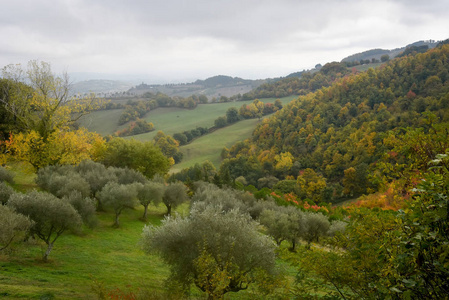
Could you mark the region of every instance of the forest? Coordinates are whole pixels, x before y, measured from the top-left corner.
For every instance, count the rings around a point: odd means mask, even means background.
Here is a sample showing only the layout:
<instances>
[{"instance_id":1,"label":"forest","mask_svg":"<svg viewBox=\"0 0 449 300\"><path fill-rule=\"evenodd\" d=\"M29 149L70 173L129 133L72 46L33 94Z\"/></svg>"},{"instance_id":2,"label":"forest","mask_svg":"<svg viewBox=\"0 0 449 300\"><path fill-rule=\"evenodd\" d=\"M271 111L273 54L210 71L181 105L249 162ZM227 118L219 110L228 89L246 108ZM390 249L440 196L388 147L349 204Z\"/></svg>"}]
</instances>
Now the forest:
<instances>
[{"instance_id":1,"label":"forest","mask_svg":"<svg viewBox=\"0 0 449 300\"><path fill-rule=\"evenodd\" d=\"M108 103L94 97L73 100L68 96L69 78L54 76L48 63L31 61L25 71L16 65L5 66L0 80L1 160L0 175L0 294L8 298L176 299L447 299L449 294L449 198L449 45L442 44L425 52L413 51L361 73L340 63L328 63L317 72L261 86L251 93L262 99L261 91L269 91L277 97L296 90L298 97L286 105L277 102L267 105L256 99L251 104L231 109L214 125L218 128L247 117L261 119L251 137L221 151L222 163L219 168L207 161L176 173L168 172L176 160L179 143L188 143L187 131L172 137L159 131L154 140L145 142L113 136L105 137L79 126L77 122L82 115L107 107ZM135 236L122 252L121 263L126 263L125 252L132 253L142 263L136 264L118 279L119 269L70 277L101 249L105 251L126 239ZM137 117L132 111L155 109L144 105L163 105L170 97L159 94L149 101L126 105L125 113ZM52 275L39 281L24 277L22 270L29 272L53 271ZM126 282L135 275L155 283L149 287L140 282ZM63 251L67 246L74 250L76 263ZM71 280L76 288L70 289L60 282L65 278ZM96 245L87 252L84 241ZM199 96L191 96L190 100L199 104ZM199 130L198 136L207 134L207 130ZM30 290L29 285L46 286Z\"/></svg>"}]
</instances>

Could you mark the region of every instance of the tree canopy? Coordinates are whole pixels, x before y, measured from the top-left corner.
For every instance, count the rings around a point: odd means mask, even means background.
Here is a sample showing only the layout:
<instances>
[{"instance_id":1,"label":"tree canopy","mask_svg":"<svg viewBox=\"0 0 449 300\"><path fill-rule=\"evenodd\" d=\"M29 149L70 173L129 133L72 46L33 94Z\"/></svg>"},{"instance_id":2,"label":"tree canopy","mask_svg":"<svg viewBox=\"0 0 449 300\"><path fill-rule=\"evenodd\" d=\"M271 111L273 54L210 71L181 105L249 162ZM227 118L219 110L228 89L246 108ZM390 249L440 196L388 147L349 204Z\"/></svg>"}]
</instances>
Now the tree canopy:
<instances>
[{"instance_id":1,"label":"tree canopy","mask_svg":"<svg viewBox=\"0 0 449 300\"><path fill-rule=\"evenodd\" d=\"M163 155L160 149L151 142L140 142L133 139L127 140L120 138L113 138L107 142L106 147L102 161L106 166L125 167L139 171L147 177L150 178L157 174L163 175L168 172L170 165L169 159Z\"/></svg>"},{"instance_id":2,"label":"tree canopy","mask_svg":"<svg viewBox=\"0 0 449 300\"><path fill-rule=\"evenodd\" d=\"M257 223L248 216L235 209L224 213L220 207L209 206L205 209L197 211L194 206L189 217L166 218L161 227L147 226L143 229L142 242L144 251L158 253L171 267L171 275L169 280L179 283L186 288L193 284L213 297L220 297L228 292L235 292L245 289L251 284L264 276L272 276L276 275L275 260L275 245L269 237L260 234L257 230Z\"/></svg>"},{"instance_id":3,"label":"tree canopy","mask_svg":"<svg viewBox=\"0 0 449 300\"><path fill-rule=\"evenodd\" d=\"M8 206L14 208L17 212L29 217L34 223L30 230L31 232L46 243L48 247L43 256L43 260L46 262L55 242L61 235L64 231L71 229L77 229L82 225L82 220L80 216L72 206L68 202L58 198L49 193L33 191L32 192L25 194L16 193L11 196L8 202Z\"/></svg>"}]
</instances>

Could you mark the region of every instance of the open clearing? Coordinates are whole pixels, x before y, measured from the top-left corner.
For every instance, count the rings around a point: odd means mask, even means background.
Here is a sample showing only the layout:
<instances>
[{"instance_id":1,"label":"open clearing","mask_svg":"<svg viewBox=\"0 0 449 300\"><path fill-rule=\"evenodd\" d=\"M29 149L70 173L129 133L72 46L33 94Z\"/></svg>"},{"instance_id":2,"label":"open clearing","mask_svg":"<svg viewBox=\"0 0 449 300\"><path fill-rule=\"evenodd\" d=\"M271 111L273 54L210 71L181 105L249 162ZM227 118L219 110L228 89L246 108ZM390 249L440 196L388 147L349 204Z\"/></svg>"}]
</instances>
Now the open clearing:
<instances>
[{"instance_id":1,"label":"open clearing","mask_svg":"<svg viewBox=\"0 0 449 300\"><path fill-rule=\"evenodd\" d=\"M197 127L205 127L209 128L213 126L215 119L226 114L226 111L231 107L239 108L244 104L249 104L253 101L239 101L235 102L204 104L200 104L194 109L185 109L174 107L163 107L150 111L143 119L154 124L155 131L147 133L133 136L131 137L141 141L152 140L158 131L162 130L165 134L172 135L175 133L193 129ZM118 126L117 123L120 116L123 111L121 108L114 110L107 110L94 112L82 118L80 124L91 131L94 131L102 135L109 135L126 126ZM288 103L298 96L288 96L280 99L284 105ZM260 99L263 103L270 102L274 102L277 98Z\"/></svg>"}]
</instances>

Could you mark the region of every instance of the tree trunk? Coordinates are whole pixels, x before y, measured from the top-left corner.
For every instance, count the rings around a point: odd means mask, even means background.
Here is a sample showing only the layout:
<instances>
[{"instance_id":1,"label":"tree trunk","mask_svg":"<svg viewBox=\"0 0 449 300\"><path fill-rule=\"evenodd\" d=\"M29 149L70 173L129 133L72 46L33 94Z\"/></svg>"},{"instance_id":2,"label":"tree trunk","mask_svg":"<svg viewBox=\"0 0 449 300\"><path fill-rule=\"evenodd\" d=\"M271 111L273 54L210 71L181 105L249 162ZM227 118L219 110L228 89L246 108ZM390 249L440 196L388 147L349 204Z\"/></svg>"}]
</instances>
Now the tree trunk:
<instances>
[{"instance_id":1,"label":"tree trunk","mask_svg":"<svg viewBox=\"0 0 449 300\"><path fill-rule=\"evenodd\" d=\"M147 220L147 216L148 206L147 204L145 207L144 205L144 209L143 220Z\"/></svg>"},{"instance_id":2,"label":"tree trunk","mask_svg":"<svg viewBox=\"0 0 449 300\"><path fill-rule=\"evenodd\" d=\"M292 242L292 246L289 250L292 252L296 251L295 250L296 245L296 241L297 240L293 239L290 241Z\"/></svg>"},{"instance_id":3,"label":"tree trunk","mask_svg":"<svg viewBox=\"0 0 449 300\"><path fill-rule=\"evenodd\" d=\"M114 227L118 228L120 225L119 220L120 212L117 213L116 211L115 223L114 221L113 227Z\"/></svg>"},{"instance_id":4,"label":"tree trunk","mask_svg":"<svg viewBox=\"0 0 449 300\"><path fill-rule=\"evenodd\" d=\"M100 212L104 212L105 210L103 206L101 201L99 201L101 200L97 198L96 201L97 199L97 211Z\"/></svg>"},{"instance_id":5,"label":"tree trunk","mask_svg":"<svg viewBox=\"0 0 449 300\"><path fill-rule=\"evenodd\" d=\"M52 249L53 245L54 244L50 242L48 245L48 247L43 256L43 261L47 262L48 261L48 257Z\"/></svg>"},{"instance_id":6,"label":"tree trunk","mask_svg":"<svg viewBox=\"0 0 449 300\"><path fill-rule=\"evenodd\" d=\"M166 205L167 209L167 215L170 216L171 215L171 211L172 207L171 205Z\"/></svg>"}]
</instances>

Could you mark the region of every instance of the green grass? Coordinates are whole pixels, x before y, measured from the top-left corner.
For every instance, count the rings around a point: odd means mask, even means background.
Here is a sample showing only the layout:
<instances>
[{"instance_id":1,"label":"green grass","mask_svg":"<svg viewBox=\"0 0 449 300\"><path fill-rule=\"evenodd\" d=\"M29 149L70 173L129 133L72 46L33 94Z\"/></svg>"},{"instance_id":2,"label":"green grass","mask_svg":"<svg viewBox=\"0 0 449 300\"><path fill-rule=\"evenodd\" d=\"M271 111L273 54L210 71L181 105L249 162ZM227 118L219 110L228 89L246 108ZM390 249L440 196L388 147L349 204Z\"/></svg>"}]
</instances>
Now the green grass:
<instances>
[{"instance_id":1,"label":"green grass","mask_svg":"<svg viewBox=\"0 0 449 300\"><path fill-rule=\"evenodd\" d=\"M9 162L6 168L13 174L14 178L14 182L12 185L17 191L25 192L32 189L37 188L35 181L36 176L35 171L31 165L24 162Z\"/></svg>"},{"instance_id":2,"label":"green grass","mask_svg":"<svg viewBox=\"0 0 449 300\"><path fill-rule=\"evenodd\" d=\"M83 235L76 235L69 233L64 233L56 242L46 264L41 259L47 245L40 241L29 242L16 249L10 255L0 254L0 299L98 299L98 294L94 291L100 289L109 292L118 288L122 291L137 293L139 289L151 294L164 292L165 281L169 274L169 267L156 255L147 255L139 248L139 241L144 224L159 225L166 210L164 205L150 207L149 221L145 223L139 219L142 215L144 209L128 210L124 211L120 218L121 228L112 228L114 214L110 212L97 214L100 221L98 227L92 230L86 229ZM253 287L245 291L227 294L225 299L256 299L261 297ZM205 295L193 286L191 290L192 299L205 299ZM287 281L291 281L293 277L291 269L285 262L277 260L282 269L289 269ZM175 210L183 215L189 211L187 203Z\"/></svg>"},{"instance_id":3,"label":"green grass","mask_svg":"<svg viewBox=\"0 0 449 300\"><path fill-rule=\"evenodd\" d=\"M380 63L371 63L362 65L358 65L350 68L350 69L354 68L360 72L364 72L368 70L369 68L373 68L374 69L385 63L378 62Z\"/></svg>"},{"instance_id":4,"label":"green grass","mask_svg":"<svg viewBox=\"0 0 449 300\"><path fill-rule=\"evenodd\" d=\"M64 234L56 242L47 263L40 261L46 245L39 241L26 245L8 256L0 256L0 296L6 296L10 298L39 299L47 295L52 295L57 299L97 299L92 289L96 282L102 283L107 292L116 288L136 290L140 287L161 291L165 280L169 273L169 269L158 256L144 254L138 245L142 229L145 223L139 220L142 214L142 209L125 211L120 218L122 226L118 229L112 228L113 213L99 213L100 225L93 230L88 230L85 235ZM151 207L149 223L159 225L165 211L165 206L161 205L157 207ZM184 214L188 208L185 204L179 211Z\"/></svg>"},{"instance_id":5,"label":"green grass","mask_svg":"<svg viewBox=\"0 0 449 300\"><path fill-rule=\"evenodd\" d=\"M199 138L191 142L190 144L180 147L181 152L184 154L183 159L180 163L175 165L171 168L171 172L177 172L185 168L191 167L197 163L201 164L205 161L208 160L214 164L218 168L221 162L221 152L224 147L229 147L238 142L250 137L255 127L260 121L257 119L248 119L250 120L245 120L215 131Z\"/></svg>"},{"instance_id":6,"label":"green grass","mask_svg":"<svg viewBox=\"0 0 449 300\"><path fill-rule=\"evenodd\" d=\"M120 116L125 109L115 109L113 110L105 110L93 112L89 114L82 117L79 121L82 127L86 127L89 131L96 132L99 134L104 136L113 134L115 132L119 129L118 122Z\"/></svg>"},{"instance_id":7,"label":"green grass","mask_svg":"<svg viewBox=\"0 0 449 300\"><path fill-rule=\"evenodd\" d=\"M15 245L12 252L6 254L0 252L0 298L5 299L98 299L97 294L93 289L109 292L118 288L123 291L129 291L136 292L140 289L151 294L164 292L164 283L169 274L169 266L165 264L159 256L146 254L140 249L139 244L142 230L145 224L160 225L166 210L165 205L150 206L148 222L144 222L140 220L144 210L141 206L133 210L125 210L120 217L121 228L112 228L114 217L113 211L98 213L99 223L95 229L84 229L83 234L64 233L55 243L48 262L42 262L42 256L46 248L46 244L39 240L27 242L20 245ZM10 169L15 175L16 183L21 190L27 190L29 185L34 185L35 174L31 172L23 164L16 164ZM245 291L227 294L225 299L254 299L261 298L253 287ZM181 215L187 215L190 205L186 203L174 210ZM191 288L192 299L205 299L204 294L195 288ZM284 266L285 262L278 261L279 265ZM293 276L289 276L289 282Z\"/></svg>"},{"instance_id":8,"label":"green grass","mask_svg":"<svg viewBox=\"0 0 449 300\"><path fill-rule=\"evenodd\" d=\"M244 104L248 104L253 101L240 101L234 102L207 104L201 104L196 108L191 110L173 107L163 108L165 107L158 108L149 112L143 119L154 124L155 131L147 133L133 136L131 137L141 141L152 140L158 131L161 130L166 134L171 135L175 133L193 129L197 127L212 127L216 118L225 115L228 108L233 107L238 108ZM107 110L94 112L84 117L80 120L80 124L91 131L94 131L102 135L112 134L118 130L126 126L118 126L117 122L123 110L119 109L117 110ZM298 96L290 96L288 97L280 98L283 104L287 103ZM276 98L268 98L260 100L263 102L274 102Z\"/></svg>"}]
</instances>

